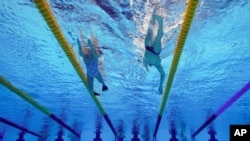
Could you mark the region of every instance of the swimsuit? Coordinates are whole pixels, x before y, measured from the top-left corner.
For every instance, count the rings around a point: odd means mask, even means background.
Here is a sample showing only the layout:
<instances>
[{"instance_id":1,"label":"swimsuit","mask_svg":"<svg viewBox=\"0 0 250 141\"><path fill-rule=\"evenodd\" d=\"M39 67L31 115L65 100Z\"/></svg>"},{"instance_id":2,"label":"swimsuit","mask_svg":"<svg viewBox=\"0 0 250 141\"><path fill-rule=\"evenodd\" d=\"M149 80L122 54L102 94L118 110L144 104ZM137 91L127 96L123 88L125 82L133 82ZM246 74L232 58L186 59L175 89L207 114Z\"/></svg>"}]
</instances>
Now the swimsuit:
<instances>
[{"instance_id":1,"label":"swimsuit","mask_svg":"<svg viewBox=\"0 0 250 141\"><path fill-rule=\"evenodd\" d=\"M97 75L99 71L98 70L98 62L85 62L87 70L87 74L92 77L93 77L93 78L97 76L95 75Z\"/></svg>"},{"instance_id":2,"label":"swimsuit","mask_svg":"<svg viewBox=\"0 0 250 141\"><path fill-rule=\"evenodd\" d=\"M156 55L159 55L160 53L161 52L158 53L154 51L154 47L152 46L145 46L146 50L147 50Z\"/></svg>"}]
</instances>

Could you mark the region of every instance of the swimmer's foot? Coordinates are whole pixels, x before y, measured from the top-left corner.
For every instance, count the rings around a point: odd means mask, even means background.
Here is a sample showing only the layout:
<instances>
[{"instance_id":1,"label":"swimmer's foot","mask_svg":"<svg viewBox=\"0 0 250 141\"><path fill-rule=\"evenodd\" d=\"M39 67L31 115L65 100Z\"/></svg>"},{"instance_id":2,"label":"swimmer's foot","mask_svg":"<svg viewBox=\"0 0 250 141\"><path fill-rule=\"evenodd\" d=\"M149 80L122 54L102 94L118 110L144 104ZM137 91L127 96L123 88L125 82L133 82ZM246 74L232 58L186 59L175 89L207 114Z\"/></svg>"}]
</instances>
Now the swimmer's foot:
<instances>
[{"instance_id":1,"label":"swimmer's foot","mask_svg":"<svg viewBox=\"0 0 250 141\"><path fill-rule=\"evenodd\" d=\"M95 97L96 96L99 96L101 94L94 92Z\"/></svg>"},{"instance_id":2,"label":"swimmer's foot","mask_svg":"<svg viewBox=\"0 0 250 141\"><path fill-rule=\"evenodd\" d=\"M103 85L102 90L103 91L107 91L108 89L109 88L105 85Z\"/></svg>"},{"instance_id":3,"label":"swimmer's foot","mask_svg":"<svg viewBox=\"0 0 250 141\"><path fill-rule=\"evenodd\" d=\"M163 91L162 87L159 87L158 90L161 95L163 92Z\"/></svg>"}]
</instances>

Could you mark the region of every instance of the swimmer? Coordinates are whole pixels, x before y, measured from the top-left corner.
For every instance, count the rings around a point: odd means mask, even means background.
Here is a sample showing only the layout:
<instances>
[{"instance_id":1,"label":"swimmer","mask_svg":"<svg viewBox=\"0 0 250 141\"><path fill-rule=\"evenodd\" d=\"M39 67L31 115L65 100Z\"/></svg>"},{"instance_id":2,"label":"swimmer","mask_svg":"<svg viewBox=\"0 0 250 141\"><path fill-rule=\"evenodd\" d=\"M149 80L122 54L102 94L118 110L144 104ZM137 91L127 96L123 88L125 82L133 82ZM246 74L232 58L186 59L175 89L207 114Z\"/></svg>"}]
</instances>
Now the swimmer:
<instances>
[{"instance_id":1,"label":"swimmer","mask_svg":"<svg viewBox=\"0 0 250 141\"><path fill-rule=\"evenodd\" d=\"M159 55L160 55L162 47L161 40L163 36L163 17L156 14L156 13L159 8L158 6L154 7L154 8L150 23L148 31L144 41L145 49L143 60L143 64L147 71L149 71L149 66L153 66L157 69L160 74L160 84L158 88L159 92L162 93L163 91L162 87L165 77L165 73L161 64L161 59ZM153 28L154 26L158 26L157 34L153 40Z\"/></svg>"},{"instance_id":2,"label":"swimmer","mask_svg":"<svg viewBox=\"0 0 250 141\"><path fill-rule=\"evenodd\" d=\"M96 78L101 84L102 82L102 91L107 91L108 89L108 88L103 79L98 67L98 56L100 55L100 51L97 46L97 40L92 34L92 40L88 39L85 40L82 32L80 29L80 35L82 42L82 44L78 38L77 40L79 51L80 56L82 57L87 69L87 79L89 88L94 94L95 95L100 95L100 94L95 92L93 86L94 78Z\"/></svg>"}]
</instances>

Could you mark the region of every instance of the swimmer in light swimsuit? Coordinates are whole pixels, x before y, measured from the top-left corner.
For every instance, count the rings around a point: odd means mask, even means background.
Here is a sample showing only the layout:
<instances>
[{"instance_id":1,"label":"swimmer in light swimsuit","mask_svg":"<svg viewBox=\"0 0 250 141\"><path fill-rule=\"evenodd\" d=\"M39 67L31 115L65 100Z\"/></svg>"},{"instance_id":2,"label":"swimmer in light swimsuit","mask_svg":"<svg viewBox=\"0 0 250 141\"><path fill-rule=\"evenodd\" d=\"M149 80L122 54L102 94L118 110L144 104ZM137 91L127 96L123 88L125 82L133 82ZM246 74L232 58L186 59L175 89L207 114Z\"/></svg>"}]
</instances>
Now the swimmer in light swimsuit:
<instances>
[{"instance_id":1,"label":"swimmer in light swimsuit","mask_svg":"<svg viewBox=\"0 0 250 141\"><path fill-rule=\"evenodd\" d=\"M102 54L101 53L99 49L97 47L97 40L92 33L91 38L93 40L88 39L85 42L84 36L82 33L82 31L80 31L80 36L82 41L82 45L79 39L77 39L77 40L79 51L80 56L84 58L83 59L87 69L87 77L88 85L90 89L95 95L100 95L94 91L93 86L94 78L95 78L103 85L102 87L102 91L104 91L108 90L108 88L103 80L103 79L99 71L98 66L98 56Z\"/></svg>"},{"instance_id":2,"label":"swimmer in light swimsuit","mask_svg":"<svg viewBox=\"0 0 250 141\"><path fill-rule=\"evenodd\" d=\"M154 7L154 8L150 23L149 30L148 28L147 34L144 41L145 49L145 51L143 59L143 64L145 68L149 71L149 66L153 66L157 69L160 74L160 84L158 89L161 94L163 91L162 87L165 77L165 73L161 64L161 60L159 55L161 52L162 45L161 44L161 40L163 36L163 17L156 15L156 13L159 8L158 6ZM157 34L153 40L153 31L152 27L154 27L157 23L158 25L158 29Z\"/></svg>"}]
</instances>

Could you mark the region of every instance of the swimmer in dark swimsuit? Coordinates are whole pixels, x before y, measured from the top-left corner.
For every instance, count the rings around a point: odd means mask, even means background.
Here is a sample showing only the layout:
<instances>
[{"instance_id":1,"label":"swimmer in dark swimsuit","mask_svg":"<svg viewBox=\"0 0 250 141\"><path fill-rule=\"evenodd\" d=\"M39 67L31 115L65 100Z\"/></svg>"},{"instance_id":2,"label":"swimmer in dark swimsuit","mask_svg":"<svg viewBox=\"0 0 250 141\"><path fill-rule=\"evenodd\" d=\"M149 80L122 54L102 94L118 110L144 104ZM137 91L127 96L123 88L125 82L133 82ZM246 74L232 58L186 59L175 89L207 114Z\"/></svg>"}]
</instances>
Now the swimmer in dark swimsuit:
<instances>
[{"instance_id":1,"label":"swimmer in dark swimsuit","mask_svg":"<svg viewBox=\"0 0 250 141\"><path fill-rule=\"evenodd\" d=\"M162 46L161 41L161 40L163 36L163 17L160 16L156 14L156 13L159 8L160 7L156 6L153 11L148 31L144 41L145 49L145 51L143 59L143 64L145 68L149 71L149 66L153 66L157 69L160 74L160 84L158 89L161 94L163 91L162 87L165 77L165 73L161 64L161 60L159 54L160 56ZM151 29L155 26L158 26L157 34L154 38L153 35L153 29Z\"/></svg>"},{"instance_id":2,"label":"swimmer in dark swimsuit","mask_svg":"<svg viewBox=\"0 0 250 141\"><path fill-rule=\"evenodd\" d=\"M79 51L80 56L84 58L83 59L85 63L87 70L87 77L88 85L90 89L95 95L99 95L98 93L94 92L93 87L93 82L95 77L103 86L102 87L102 91L104 91L108 90L108 88L103 80L103 79L99 71L98 66L98 58L100 51L97 47L97 40L92 33L91 38L93 40L87 39L87 41L84 40L84 36L82 33L82 31L80 31L80 35L82 40L82 46L79 39L77 39Z\"/></svg>"}]
</instances>

